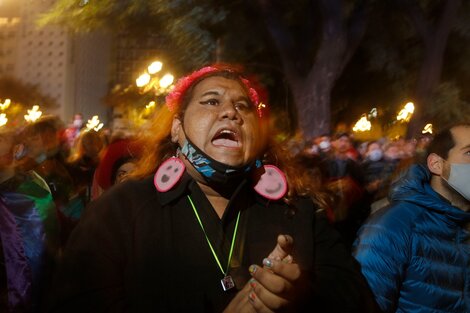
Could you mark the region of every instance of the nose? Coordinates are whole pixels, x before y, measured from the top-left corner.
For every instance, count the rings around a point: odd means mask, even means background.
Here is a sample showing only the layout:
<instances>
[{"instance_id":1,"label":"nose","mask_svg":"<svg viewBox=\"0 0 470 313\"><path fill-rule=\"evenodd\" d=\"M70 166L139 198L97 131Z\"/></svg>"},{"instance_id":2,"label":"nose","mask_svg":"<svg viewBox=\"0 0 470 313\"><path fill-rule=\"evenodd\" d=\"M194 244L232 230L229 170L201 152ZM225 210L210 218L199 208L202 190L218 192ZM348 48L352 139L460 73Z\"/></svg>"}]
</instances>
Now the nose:
<instances>
[{"instance_id":1,"label":"nose","mask_svg":"<svg viewBox=\"0 0 470 313\"><path fill-rule=\"evenodd\" d=\"M225 101L221 107L220 115L221 119L227 119L237 121L241 121L241 117L237 109L236 104L230 101Z\"/></svg>"}]
</instances>

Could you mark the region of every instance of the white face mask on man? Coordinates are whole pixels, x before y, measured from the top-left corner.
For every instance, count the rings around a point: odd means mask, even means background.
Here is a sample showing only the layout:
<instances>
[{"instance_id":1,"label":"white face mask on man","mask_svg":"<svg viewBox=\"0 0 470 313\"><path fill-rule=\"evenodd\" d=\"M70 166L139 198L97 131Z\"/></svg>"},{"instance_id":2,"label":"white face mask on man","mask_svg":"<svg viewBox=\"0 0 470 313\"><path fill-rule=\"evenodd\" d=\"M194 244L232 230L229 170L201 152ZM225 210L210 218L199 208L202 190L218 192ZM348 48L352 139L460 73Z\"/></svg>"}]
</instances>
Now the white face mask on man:
<instances>
[{"instance_id":1,"label":"white face mask on man","mask_svg":"<svg viewBox=\"0 0 470 313\"><path fill-rule=\"evenodd\" d=\"M326 150L330 149L331 145L330 141L324 140L320 142L318 146L319 146L319 147L322 151L326 151Z\"/></svg>"},{"instance_id":2,"label":"white face mask on man","mask_svg":"<svg viewBox=\"0 0 470 313\"><path fill-rule=\"evenodd\" d=\"M451 187L460 194L466 199L470 201L470 164L466 164L450 163L450 172L448 180L444 178Z\"/></svg>"},{"instance_id":3,"label":"white face mask on man","mask_svg":"<svg viewBox=\"0 0 470 313\"><path fill-rule=\"evenodd\" d=\"M373 150L372 150L368 153L367 158L371 161L375 162L380 160L382 158L383 154L383 152L379 149L375 149Z\"/></svg>"}]
</instances>

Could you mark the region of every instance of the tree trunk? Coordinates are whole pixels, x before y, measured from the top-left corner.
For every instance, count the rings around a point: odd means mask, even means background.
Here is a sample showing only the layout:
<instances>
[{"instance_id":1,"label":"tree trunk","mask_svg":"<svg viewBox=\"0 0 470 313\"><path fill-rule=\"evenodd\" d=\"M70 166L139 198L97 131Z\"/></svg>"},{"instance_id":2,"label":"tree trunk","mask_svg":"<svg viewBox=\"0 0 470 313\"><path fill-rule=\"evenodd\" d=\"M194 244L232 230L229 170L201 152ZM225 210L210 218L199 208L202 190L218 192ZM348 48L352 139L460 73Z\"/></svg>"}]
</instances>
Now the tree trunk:
<instances>
[{"instance_id":1,"label":"tree trunk","mask_svg":"<svg viewBox=\"0 0 470 313\"><path fill-rule=\"evenodd\" d=\"M333 41L329 36L325 36L322 44L317 53L316 61L308 76L305 78L298 77L290 80L293 94L298 111L299 126L306 138L318 136L325 133L329 133L331 128L331 111L330 107L331 103L331 92L337 79L342 71L343 58L346 47L346 40L337 33Z\"/></svg>"},{"instance_id":2,"label":"tree trunk","mask_svg":"<svg viewBox=\"0 0 470 313\"><path fill-rule=\"evenodd\" d=\"M370 11L370 3L366 0L357 5L353 13L347 19L343 15L343 0L319 0L318 2L322 17L322 23L320 44L317 53L302 59L314 58L313 65L306 76L302 76L298 70L298 61L296 57L299 53L306 53L309 49L295 41L281 22L280 13L270 0L258 0L259 4L265 18L267 26L278 49L282 62L285 75L293 94L298 113L299 126L303 134L307 138L330 132L331 126L331 112L330 108L331 92L338 78L349 61L363 36ZM305 40L312 40L314 35L309 36ZM315 16L313 11L311 17Z\"/></svg>"}]
</instances>

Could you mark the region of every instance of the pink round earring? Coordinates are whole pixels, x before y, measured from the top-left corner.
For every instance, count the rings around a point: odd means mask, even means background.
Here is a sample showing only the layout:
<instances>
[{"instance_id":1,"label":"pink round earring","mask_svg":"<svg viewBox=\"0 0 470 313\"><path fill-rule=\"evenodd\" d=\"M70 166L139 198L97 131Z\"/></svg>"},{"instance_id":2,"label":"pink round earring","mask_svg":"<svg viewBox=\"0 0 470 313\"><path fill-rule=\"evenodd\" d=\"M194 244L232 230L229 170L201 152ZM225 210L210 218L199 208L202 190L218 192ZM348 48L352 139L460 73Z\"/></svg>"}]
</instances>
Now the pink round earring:
<instances>
[{"instance_id":1,"label":"pink round earring","mask_svg":"<svg viewBox=\"0 0 470 313\"><path fill-rule=\"evenodd\" d=\"M173 156L162 163L158 168L154 176L154 184L157 190L161 192L165 192L171 189L178 183L182 176L185 170L185 166L183 162L177 156Z\"/></svg>"},{"instance_id":2,"label":"pink round earring","mask_svg":"<svg viewBox=\"0 0 470 313\"><path fill-rule=\"evenodd\" d=\"M266 198L270 200L278 200L282 198L286 194L287 190L287 182L286 178L284 174L280 169L273 165L264 165L259 168L255 175L259 176L254 189L257 193ZM262 169L262 173L258 172Z\"/></svg>"}]
</instances>

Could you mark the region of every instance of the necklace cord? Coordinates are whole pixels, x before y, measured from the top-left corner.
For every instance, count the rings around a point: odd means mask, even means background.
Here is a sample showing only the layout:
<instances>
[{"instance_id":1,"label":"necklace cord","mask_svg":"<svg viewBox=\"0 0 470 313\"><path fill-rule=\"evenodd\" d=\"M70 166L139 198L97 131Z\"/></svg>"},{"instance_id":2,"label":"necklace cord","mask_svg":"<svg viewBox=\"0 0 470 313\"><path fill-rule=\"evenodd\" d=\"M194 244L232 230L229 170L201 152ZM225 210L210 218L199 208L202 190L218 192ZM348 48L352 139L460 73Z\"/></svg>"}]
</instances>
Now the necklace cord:
<instances>
[{"instance_id":1,"label":"necklace cord","mask_svg":"<svg viewBox=\"0 0 470 313\"><path fill-rule=\"evenodd\" d=\"M228 272L230 266L234 245L236 239L239 221L240 215L241 212L239 210L237 217L234 232L232 238L229 254L227 266L225 273L215 251L208 237L203 225L196 208L190 196L188 194L187 197L190 203L198 221L201 228L204 234L208 244L215 259L220 269L224 276L226 276Z\"/></svg>"}]
</instances>

